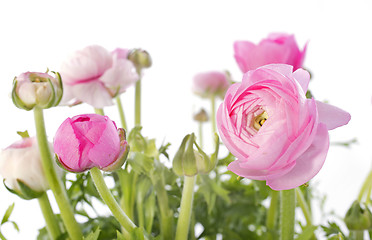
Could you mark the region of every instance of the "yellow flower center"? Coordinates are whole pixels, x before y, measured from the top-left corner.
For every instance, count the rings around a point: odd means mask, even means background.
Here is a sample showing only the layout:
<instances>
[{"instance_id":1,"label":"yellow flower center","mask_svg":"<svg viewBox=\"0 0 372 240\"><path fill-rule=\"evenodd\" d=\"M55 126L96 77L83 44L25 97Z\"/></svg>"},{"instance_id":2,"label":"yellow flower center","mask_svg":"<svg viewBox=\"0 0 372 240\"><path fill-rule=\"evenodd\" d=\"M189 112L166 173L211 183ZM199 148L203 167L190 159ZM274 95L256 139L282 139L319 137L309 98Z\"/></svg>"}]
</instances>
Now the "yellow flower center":
<instances>
[{"instance_id":1,"label":"yellow flower center","mask_svg":"<svg viewBox=\"0 0 372 240\"><path fill-rule=\"evenodd\" d=\"M263 111L262 113L257 116L253 119L252 124L253 128L257 130L258 131L263 125L268 118L268 115L266 111Z\"/></svg>"}]
</instances>

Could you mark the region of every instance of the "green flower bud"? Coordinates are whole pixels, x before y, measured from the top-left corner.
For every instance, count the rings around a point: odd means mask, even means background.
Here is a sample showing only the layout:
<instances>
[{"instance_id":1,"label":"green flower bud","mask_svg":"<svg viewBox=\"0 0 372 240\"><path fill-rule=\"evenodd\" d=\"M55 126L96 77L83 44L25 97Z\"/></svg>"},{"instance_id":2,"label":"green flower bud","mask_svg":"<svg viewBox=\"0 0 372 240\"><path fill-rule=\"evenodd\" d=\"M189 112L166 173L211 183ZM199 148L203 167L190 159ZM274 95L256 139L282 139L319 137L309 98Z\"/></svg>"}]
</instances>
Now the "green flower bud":
<instances>
[{"instance_id":1,"label":"green flower bud","mask_svg":"<svg viewBox=\"0 0 372 240\"><path fill-rule=\"evenodd\" d=\"M354 201L352 205L349 210L348 210L344 219L345 223L347 226L349 230L364 230L372 228L372 215L369 209L365 206L361 204L358 201Z\"/></svg>"},{"instance_id":2,"label":"green flower bud","mask_svg":"<svg viewBox=\"0 0 372 240\"><path fill-rule=\"evenodd\" d=\"M128 55L128 59L133 62L137 70L137 71L144 68L148 68L152 65L152 61L150 56L148 52L144 50L140 49L134 49L130 51Z\"/></svg>"},{"instance_id":3,"label":"green flower bud","mask_svg":"<svg viewBox=\"0 0 372 240\"><path fill-rule=\"evenodd\" d=\"M46 73L32 72L23 73L14 79L13 85L12 96L13 103L19 108L27 110L31 110L35 107L46 109L58 105L62 97L63 92L63 88L61 78L59 73L55 73L56 77L55 78L50 75Z\"/></svg>"},{"instance_id":4,"label":"green flower bud","mask_svg":"<svg viewBox=\"0 0 372 240\"><path fill-rule=\"evenodd\" d=\"M194 132L193 134L186 135L183 140L173 160L173 170L177 175L182 176L194 176L199 173L202 174L206 174L213 170L216 164L218 151L218 145L217 145L215 153L212 154L212 157L210 157L196 144ZM196 149L193 148L195 144Z\"/></svg>"}]
</instances>

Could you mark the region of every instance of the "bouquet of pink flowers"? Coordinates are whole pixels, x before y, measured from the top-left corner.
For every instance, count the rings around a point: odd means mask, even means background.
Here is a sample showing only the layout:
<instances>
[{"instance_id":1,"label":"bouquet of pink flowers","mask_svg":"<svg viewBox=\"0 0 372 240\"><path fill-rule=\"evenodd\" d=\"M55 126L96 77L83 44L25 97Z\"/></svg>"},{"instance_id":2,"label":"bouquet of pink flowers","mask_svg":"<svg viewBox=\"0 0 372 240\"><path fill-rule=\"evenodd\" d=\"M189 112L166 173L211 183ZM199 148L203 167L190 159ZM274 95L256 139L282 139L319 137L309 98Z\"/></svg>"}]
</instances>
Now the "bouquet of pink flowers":
<instances>
[{"instance_id":1,"label":"bouquet of pink flowers","mask_svg":"<svg viewBox=\"0 0 372 240\"><path fill-rule=\"evenodd\" d=\"M362 201L365 196L370 196L372 184L368 177L357 199L346 214L344 221L350 231L346 234L334 222L325 227L313 223L310 204L314 196L311 181L321 169L325 161L330 144L328 131L347 124L352 117L342 109L314 99L309 89L310 73L302 68L306 51L306 45L300 50L293 35L281 34L272 34L258 44L245 41L234 42L235 59L244 76L235 82L228 72L212 71L196 74L193 80L193 92L199 97L208 99L212 104L209 110L201 109L193 118L200 126L195 133L179 133L185 136L173 156L168 153L170 142L157 147L154 139L143 136L141 120L141 85L144 71L153 64L149 53L140 49L116 49L111 52L100 46L89 46L72 54L70 58L64 61L59 72L24 72L13 80L12 98L16 107L34 112L36 136L31 138L27 132L19 132L22 139L3 149L0 155L0 171L7 189L25 200L38 199L46 225L39 233L38 239L137 239L181 240L192 239L266 239L297 240L316 239L319 229L330 239L363 239L364 231L372 229L372 214ZM85 113L65 119L53 136L53 143L48 142L44 118L44 109L59 106L74 106L78 104L90 104L96 113ZM134 126L128 126L120 97L133 85L135 90ZM104 114L104 107L116 104L121 120L113 119ZM60 210L59 214L53 212L46 192L50 189ZM103 216L93 210L106 204L113 215ZM203 128L206 121L211 123L212 133L209 137L203 136ZM14 206L10 206L1 224L8 223ZM301 211L305 221L296 221L296 207ZM214 147L211 152L205 150L206 141ZM216 103L219 98L223 100L217 108ZM5 234L0 232L1 239L5 239Z\"/></svg>"}]
</instances>

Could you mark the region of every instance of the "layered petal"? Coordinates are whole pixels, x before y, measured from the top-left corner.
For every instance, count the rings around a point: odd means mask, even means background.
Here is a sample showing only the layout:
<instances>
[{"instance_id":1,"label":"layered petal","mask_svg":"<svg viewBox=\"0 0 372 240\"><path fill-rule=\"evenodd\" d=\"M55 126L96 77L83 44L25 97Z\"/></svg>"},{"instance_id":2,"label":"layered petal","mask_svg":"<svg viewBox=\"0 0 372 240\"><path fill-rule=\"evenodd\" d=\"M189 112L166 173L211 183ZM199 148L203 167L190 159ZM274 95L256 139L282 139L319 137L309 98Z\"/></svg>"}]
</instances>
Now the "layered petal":
<instances>
[{"instance_id":1,"label":"layered petal","mask_svg":"<svg viewBox=\"0 0 372 240\"><path fill-rule=\"evenodd\" d=\"M276 178L268 179L267 184L274 190L286 190L295 188L307 182L315 176L319 172L323 165L328 151L329 145L329 139L328 132L327 128L325 124L320 123L317 129L316 135L313 142L310 146L302 155L297 158L295 166L289 172L282 176Z\"/></svg>"}]
</instances>

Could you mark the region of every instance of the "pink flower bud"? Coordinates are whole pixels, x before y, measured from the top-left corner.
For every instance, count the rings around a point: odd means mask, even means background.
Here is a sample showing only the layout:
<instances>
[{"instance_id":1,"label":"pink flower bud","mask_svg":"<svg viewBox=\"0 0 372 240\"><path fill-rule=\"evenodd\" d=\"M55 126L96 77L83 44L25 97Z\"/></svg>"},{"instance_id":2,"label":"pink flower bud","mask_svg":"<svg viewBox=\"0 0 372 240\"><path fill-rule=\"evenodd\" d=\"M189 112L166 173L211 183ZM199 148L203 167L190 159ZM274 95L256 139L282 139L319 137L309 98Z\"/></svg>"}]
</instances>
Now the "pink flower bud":
<instances>
[{"instance_id":1,"label":"pink flower bud","mask_svg":"<svg viewBox=\"0 0 372 240\"><path fill-rule=\"evenodd\" d=\"M83 114L65 120L57 130L54 140L54 149L60 163L67 171L76 172L81 172L96 167L102 170L110 171L120 168L126 159L129 149L128 143L125 138L125 133L123 129L117 129L116 124L106 116L103 116L95 114Z\"/></svg>"},{"instance_id":2,"label":"pink flower bud","mask_svg":"<svg viewBox=\"0 0 372 240\"><path fill-rule=\"evenodd\" d=\"M264 39L257 45L251 42L247 41L235 41L234 46L235 58L242 72L244 73L250 70L253 70L261 66L274 63L279 63L292 65L294 70L301 68L304 60L306 49L306 45L301 52L295 40L294 35L290 35L282 33L278 33L276 34L270 34L268 38Z\"/></svg>"},{"instance_id":3,"label":"pink flower bud","mask_svg":"<svg viewBox=\"0 0 372 240\"><path fill-rule=\"evenodd\" d=\"M240 176L258 180L266 180L266 184L275 190L292 189L305 183L314 177L320 170L325 160L328 150L329 143L328 130L347 124L351 118L347 112L330 105L310 99L306 99L305 95L309 81L309 73L302 69L293 72L293 66L282 64L270 64L248 72L244 74L242 82L234 84L228 89L224 101L220 106L217 113L217 126L222 140L229 150L238 159L229 164L228 169Z\"/></svg>"},{"instance_id":4,"label":"pink flower bud","mask_svg":"<svg viewBox=\"0 0 372 240\"><path fill-rule=\"evenodd\" d=\"M14 84L12 94L12 98L15 105L20 108L27 110L31 110L36 106L40 108L49 108L58 105L62 97L62 85L60 77L58 73L56 73L56 79L47 73L31 72L23 73L14 79Z\"/></svg>"},{"instance_id":5,"label":"pink flower bud","mask_svg":"<svg viewBox=\"0 0 372 240\"><path fill-rule=\"evenodd\" d=\"M39 150L36 138L25 138L19 141L18 141L1 151L0 156L0 173L5 180L6 186L23 198L29 199L33 197L25 195L21 190L25 189L20 186L20 183L26 185L31 190L36 193L43 192L49 188L46 178L43 171Z\"/></svg>"},{"instance_id":6,"label":"pink flower bud","mask_svg":"<svg viewBox=\"0 0 372 240\"><path fill-rule=\"evenodd\" d=\"M63 103L72 104L82 102L88 103L89 104L96 108L112 105L112 98L123 92L129 87L135 83L139 78L135 70L133 63L127 59L123 57L124 50L115 50L111 53L101 46L93 45L77 51L64 62L61 67L61 74L65 89L65 93L62 100Z\"/></svg>"},{"instance_id":7,"label":"pink flower bud","mask_svg":"<svg viewBox=\"0 0 372 240\"><path fill-rule=\"evenodd\" d=\"M212 95L219 96L223 97L226 91L230 84L227 78L225 73L214 71L210 71L212 72L207 72L196 74L193 80L193 89L194 93L203 97L209 97Z\"/></svg>"}]
</instances>

